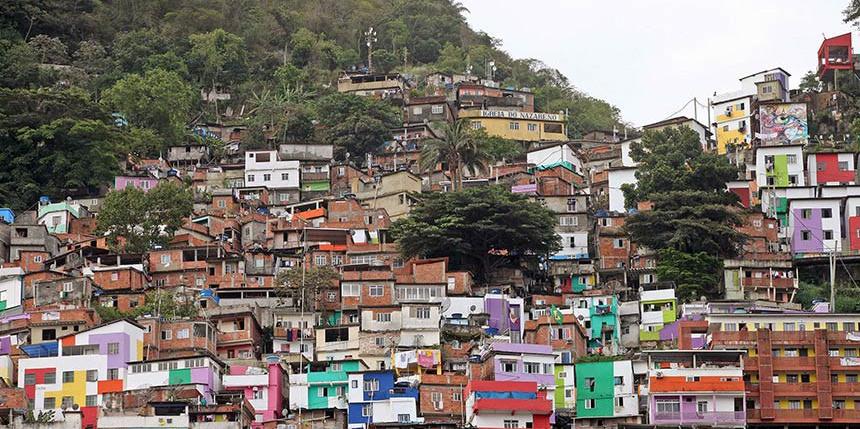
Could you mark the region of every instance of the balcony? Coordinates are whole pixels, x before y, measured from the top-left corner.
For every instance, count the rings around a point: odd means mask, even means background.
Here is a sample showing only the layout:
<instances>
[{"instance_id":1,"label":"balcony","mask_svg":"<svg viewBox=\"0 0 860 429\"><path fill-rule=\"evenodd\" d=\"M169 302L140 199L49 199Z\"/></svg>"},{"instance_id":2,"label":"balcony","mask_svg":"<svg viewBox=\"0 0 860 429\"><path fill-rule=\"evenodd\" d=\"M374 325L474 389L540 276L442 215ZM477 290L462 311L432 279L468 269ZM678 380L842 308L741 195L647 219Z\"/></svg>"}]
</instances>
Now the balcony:
<instances>
[{"instance_id":1,"label":"balcony","mask_svg":"<svg viewBox=\"0 0 860 429\"><path fill-rule=\"evenodd\" d=\"M329 172L302 172L301 177L301 181L329 181Z\"/></svg>"},{"instance_id":2,"label":"balcony","mask_svg":"<svg viewBox=\"0 0 860 429\"><path fill-rule=\"evenodd\" d=\"M552 401L544 399L479 399L475 401L474 408L476 412L484 411L509 413L519 411L531 412L534 414L546 415L552 413L553 407Z\"/></svg>"},{"instance_id":3,"label":"balcony","mask_svg":"<svg viewBox=\"0 0 860 429\"><path fill-rule=\"evenodd\" d=\"M773 386L774 395L778 397L802 396L800 397L816 396L818 391L818 387L817 383L805 382L807 383L774 383Z\"/></svg>"},{"instance_id":4,"label":"balcony","mask_svg":"<svg viewBox=\"0 0 860 429\"><path fill-rule=\"evenodd\" d=\"M832 392L834 396L856 396L860 395L860 383L853 382L851 383L831 383Z\"/></svg>"},{"instance_id":5,"label":"balcony","mask_svg":"<svg viewBox=\"0 0 860 429\"><path fill-rule=\"evenodd\" d=\"M815 371L815 357L773 357L773 366L776 371L801 370Z\"/></svg>"},{"instance_id":6,"label":"balcony","mask_svg":"<svg viewBox=\"0 0 860 429\"><path fill-rule=\"evenodd\" d=\"M860 420L860 410L836 409L832 409L832 419L821 419L819 416L819 409L774 409L774 419L765 419L766 422L781 423L812 423L822 421L836 423L854 423ZM747 423L759 423L763 421L761 418L761 410L757 409L747 410Z\"/></svg>"},{"instance_id":7,"label":"balcony","mask_svg":"<svg viewBox=\"0 0 860 429\"><path fill-rule=\"evenodd\" d=\"M744 425L746 420L746 413L743 411L734 412L730 411L713 411L707 412L685 411L684 412L666 413L655 413L653 417L653 423L658 424L677 424L681 425L698 424L708 424L735 425Z\"/></svg>"},{"instance_id":8,"label":"balcony","mask_svg":"<svg viewBox=\"0 0 860 429\"><path fill-rule=\"evenodd\" d=\"M769 287L784 289L794 289L796 286L796 279L792 278L742 278L741 283L744 287L765 288L771 288Z\"/></svg>"}]
</instances>

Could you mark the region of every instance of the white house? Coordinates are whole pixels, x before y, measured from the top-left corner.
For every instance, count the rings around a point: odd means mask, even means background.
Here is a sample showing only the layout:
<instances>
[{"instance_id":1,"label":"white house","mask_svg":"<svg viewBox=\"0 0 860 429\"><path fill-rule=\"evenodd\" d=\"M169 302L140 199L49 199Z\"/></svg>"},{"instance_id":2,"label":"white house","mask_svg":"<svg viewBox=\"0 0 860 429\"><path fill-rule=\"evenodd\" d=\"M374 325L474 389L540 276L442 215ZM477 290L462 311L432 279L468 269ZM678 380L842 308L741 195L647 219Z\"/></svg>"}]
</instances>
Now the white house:
<instances>
[{"instance_id":1,"label":"white house","mask_svg":"<svg viewBox=\"0 0 860 429\"><path fill-rule=\"evenodd\" d=\"M567 143L559 143L531 150L527 154L527 163L532 164L538 167L552 165L560 163L571 163L576 173L583 174L583 167L581 161Z\"/></svg>"},{"instance_id":2,"label":"white house","mask_svg":"<svg viewBox=\"0 0 860 429\"><path fill-rule=\"evenodd\" d=\"M760 189L771 187L793 187L806 185L803 157L803 145L798 144L794 145L764 146L755 149L756 168L756 183Z\"/></svg>"},{"instance_id":3,"label":"white house","mask_svg":"<svg viewBox=\"0 0 860 429\"><path fill-rule=\"evenodd\" d=\"M793 253L818 253L834 251L838 252L842 251L843 224L842 219L841 198L811 198L807 199L794 199L788 202L788 235Z\"/></svg>"},{"instance_id":4,"label":"white house","mask_svg":"<svg viewBox=\"0 0 860 429\"><path fill-rule=\"evenodd\" d=\"M297 202L289 200L291 195L296 195L300 185L300 162L296 160L280 160L277 151L250 151L245 154L245 187L250 188L265 187L276 194L271 204L282 205ZM277 192L279 191L294 191L292 192Z\"/></svg>"},{"instance_id":5,"label":"white house","mask_svg":"<svg viewBox=\"0 0 860 429\"><path fill-rule=\"evenodd\" d=\"M607 171L608 175L609 199L609 211L625 213L629 209L625 205L625 199L621 187L626 184L636 185L637 181L635 175L636 171L636 167L621 167L619 168L611 168Z\"/></svg>"}]
</instances>

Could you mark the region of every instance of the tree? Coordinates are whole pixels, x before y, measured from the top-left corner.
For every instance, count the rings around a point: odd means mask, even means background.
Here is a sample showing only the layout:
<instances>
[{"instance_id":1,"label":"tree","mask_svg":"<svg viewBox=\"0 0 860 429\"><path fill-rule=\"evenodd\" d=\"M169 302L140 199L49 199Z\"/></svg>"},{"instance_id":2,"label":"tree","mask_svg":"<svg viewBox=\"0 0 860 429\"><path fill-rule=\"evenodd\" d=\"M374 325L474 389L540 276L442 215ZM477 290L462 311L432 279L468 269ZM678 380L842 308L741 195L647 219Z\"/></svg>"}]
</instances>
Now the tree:
<instances>
[{"instance_id":1,"label":"tree","mask_svg":"<svg viewBox=\"0 0 860 429\"><path fill-rule=\"evenodd\" d=\"M720 280L719 272L722 268L722 260L704 252L692 253L683 252L670 248L665 248L658 253L658 261L655 272L661 281L671 281L675 283L677 298L686 302L698 299L702 296L713 295L714 285L718 284Z\"/></svg>"},{"instance_id":2,"label":"tree","mask_svg":"<svg viewBox=\"0 0 860 429\"><path fill-rule=\"evenodd\" d=\"M27 42L30 47L36 54L41 63L58 64L68 64L68 47L58 38L41 34L34 37Z\"/></svg>"},{"instance_id":3,"label":"tree","mask_svg":"<svg viewBox=\"0 0 860 429\"><path fill-rule=\"evenodd\" d=\"M507 264L516 264L524 259L545 257L559 249L559 239L553 230L557 220L551 211L521 195L514 194L500 186L484 186L456 192L424 194L417 196L419 202L413 208L409 217L397 220L392 226L391 232L405 258L450 256L453 266L474 271L479 279L486 281L493 270Z\"/></svg>"},{"instance_id":4,"label":"tree","mask_svg":"<svg viewBox=\"0 0 860 429\"><path fill-rule=\"evenodd\" d=\"M291 299L295 308L301 308L310 313L314 312L317 303L321 302L324 291L336 285L336 281L340 278L339 273L333 268L326 266L318 266L307 269L297 268L280 272L276 280L277 290L277 296Z\"/></svg>"},{"instance_id":5,"label":"tree","mask_svg":"<svg viewBox=\"0 0 860 429\"><path fill-rule=\"evenodd\" d=\"M134 187L129 187L122 190L109 192L105 198L97 220L97 234L107 234L109 246L115 251L125 253L142 253L158 246L165 247L175 233L181 226L184 218L191 214L193 197L192 193L189 189L171 182L163 182L147 192Z\"/></svg>"},{"instance_id":6,"label":"tree","mask_svg":"<svg viewBox=\"0 0 860 429\"><path fill-rule=\"evenodd\" d=\"M127 312L123 312L118 310L114 307L100 305L96 306L96 311L103 322L109 322L120 319L127 318L134 319L144 315L157 315L165 319L170 320L181 318L194 317L198 315L198 310L196 306L195 301L183 296L179 296L167 291L156 290L147 292L145 296L144 304L134 308Z\"/></svg>"},{"instance_id":7,"label":"tree","mask_svg":"<svg viewBox=\"0 0 860 429\"><path fill-rule=\"evenodd\" d=\"M686 127L645 132L640 142L631 144L631 158L640 164L636 173L637 185L623 188L628 207L639 201L650 201L653 209L639 212L628 218L624 226L634 242L658 252L658 277L662 280L674 280L687 299L703 294L713 297L719 292L720 259L738 256L746 237L735 228L743 223L737 209L729 206L737 201L736 197L725 190L725 183L738 177L736 170L724 157L702 151L699 134ZM687 270L700 276L699 280L692 279ZM670 277L664 278L659 275L660 270ZM696 269L690 271L687 265Z\"/></svg>"},{"instance_id":8,"label":"tree","mask_svg":"<svg viewBox=\"0 0 860 429\"><path fill-rule=\"evenodd\" d=\"M857 26L860 18L860 0L850 0L848 5L843 11L843 21L846 23L851 23Z\"/></svg>"},{"instance_id":9,"label":"tree","mask_svg":"<svg viewBox=\"0 0 860 429\"><path fill-rule=\"evenodd\" d=\"M489 158L485 150L487 139L481 139L470 129L468 120L458 120L452 123L446 123L440 132L444 135L440 138L427 139L422 143L421 166L423 170L430 170L441 163L446 165L451 179L454 191L462 189L462 175L465 168L476 172L484 167Z\"/></svg>"},{"instance_id":10,"label":"tree","mask_svg":"<svg viewBox=\"0 0 860 429\"><path fill-rule=\"evenodd\" d=\"M822 88L822 82L818 79L818 75L812 71L808 71L802 78L798 88L805 93L820 92Z\"/></svg>"},{"instance_id":11,"label":"tree","mask_svg":"<svg viewBox=\"0 0 860 429\"><path fill-rule=\"evenodd\" d=\"M176 73L159 69L147 70L143 75L131 74L117 82L104 93L102 100L104 104L122 115L131 125L154 130L164 141L172 143L180 141L185 133L185 125L189 118L195 98L194 90ZM157 155L156 151L147 155Z\"/></svg>"},{"instance_id":12,"label":"tree","mask_svg":"<svg viewBox=\"0 0 860 429\"><path fill-rule=\"evenodd\" d=\"M118 170L117 155L118 144L123 138L109 116L81 90L73 88L64 90L52 90L0 89L0 166L0 204L16 210L26 210L43 195L61 199L71 193L96 192L99 187L112 182Z\"/></svg>"},{"instance_id":13,"label":"tree","mask_svg":"<svg viewBox=\"0 0 860 429\"><path fill-rule=\"evenodd\" d=\"M366 153L373 153L386 141L392 138L391 129L402 125L400 112L388 103L367 97L363 97L351 94L335 93L317 100L316 110L321 128L321 140L334 143L336 151L336 158L343 160L347 153L352 158L361 160Z\"/></svg>"},{"instance_id":14,"label":"tree","mask_svg":"<svg viewBox=\"0 0 860 429\"><path fill-rule=\"evenodd\" d=\"M189 59L192 70L203 84L213 90L220 83L231 83L240 77L245 70L246 50L244 40L240 37L219 28L210 32L201 34L194 34L189 37L191 48Z\"/></svg>"}]
</instances>

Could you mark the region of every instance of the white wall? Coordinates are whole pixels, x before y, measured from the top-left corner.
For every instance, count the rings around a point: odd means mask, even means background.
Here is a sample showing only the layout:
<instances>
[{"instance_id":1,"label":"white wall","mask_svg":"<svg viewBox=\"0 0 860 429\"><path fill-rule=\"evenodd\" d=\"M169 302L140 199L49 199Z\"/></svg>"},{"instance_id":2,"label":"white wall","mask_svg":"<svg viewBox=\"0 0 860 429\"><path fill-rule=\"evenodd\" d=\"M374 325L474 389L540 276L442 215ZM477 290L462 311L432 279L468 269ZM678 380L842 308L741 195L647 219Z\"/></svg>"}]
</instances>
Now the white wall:
<instances>
[{"instance_id":1,"label":"white wall","mask_svg":"<svg viewBox=\"0 0 860 429\"><path fill-rule=\"evenodd\" d=\"M842 245L842 213L839 199L818 199L816 200L794 200L790 202L789 207L788 221L789 225L788 234L788 238L793 238L795 229L803 227L804 220L796 218L794 214L795 210L808 208L813 209L817 209L830 208L832 213L831 218L821 218L821 233L815 230L811 230L812 240L822 242L825 251L834 250L841 251ZM833 232L832 239L825 241L823 231L829 230ZM794 249L794 243L792 243L792 249Z\"/></svg>"},{"instance_id":2,"label":"white wall","mask_svg":"<svg viewBox=\"0 0 860 429\"><path fill-rule=\"evenodd\" d=\"M409 414L411 422L415 422L417 418L417 410L416 401L412 398L390 398L389 400L383 401L372 401L373 423L387 423L398 422L398 414Z\"/></svg>"},{"instance_id":3,"label":"white wall","mask_svg":"<svg viewBox=\"0 0 860 429\"><path fill-rule=\"evenodd\" d=\"M298 373L289 374L289 406L290 410L296 410L299 408L308 408L308 389L307 374L305 373L298 374Z\"/></svg>"},{"instance_id":4,"label":"white wall","mask_svg":"<svg viewBox=\"0 0 860 429\"><path fill-rule=\"evenodd\" d=\"M609 202L609 207L610 211L621 212L626 212L626 208L624 202L624 195L621 186L625 184L636 184L637 182L635 175L636 169L632 168L627 168L623 169L608 170Z\"/></svg>"},{"instance_id":5,"label":"white wall","mask_svg":"<svg viewBox=\"0 0 860 429\"><path fill-rule=\"evenodd\" d=\"M21 268L16 267L14 268L0 268L0 294L3 295L6 302L6 310L16 307L21 305L23 285L22 275L23 271Z\"/></svg>"},{"instance_id":6,"label":"white wall","mask_svg":"<svg viewBox=\"0 0 860 429\"><path fill-rule=\"evenodd\" d=\"M390 322L381 322L377 320L377 312L373 309L361 309L361 327L362 331L369 331L373 332L399 330L401 327L401 311L399 310L382 309L381 313L386 313L390 315Z\"/></svg>"},{"instance_id":7,"label":"white wall","mask_svg":"<svg viewBox=\"0 0 860 429\"><path fill-rule=\"evenodd\" d=\"M638 396L634 391L633 372L631 360L615 361L613 364L613 373L615 377L623 377L623 384L615 387L615 397L623 397L623 407L614 406L614 416L629 416L638 414Z\"/></svg>"},{"instance_id":8,"label":"white wall","mask_svg":"<svg viewBox=\"0 0 860 429\"><path fill-rule=\"evenodd\" d=\"M761 189L767 187L767 171L765 159L766 156L785 155L794 155L796 162L787 164L788 176L797 175L797 184L791 186L805 186L805 178L802 148L801 146L765 146L759 147L756 151L756 182Z\"/></svg>"},{"instance_id":9,"label":"white wall","mask_svg":"<svg viewBox=\"0 0 860 429\"><path fill-rule=\"evenodd\" d=\"M265 151L261 152L247 152L245 160L245 187L265 186L272 189L289 188L298 188L300 183L299 172L300 162L295 160L291 161L279 161L277 155L277 151ZM259 162L256 160L259 154L269 153L269 162ZM270 180L266 181L263 174L270 174ZM288 174L286 181L282 176L282 174ZM252 182L250 175L254 176Z\"/></svg>"},{"instance_id":10,"label":"white wall","mask_svg":"<svg viewBox=\"0 0 860 429\"><path fill-rule=\"evenodd\" d=\"M621 149L621 156L622 166L627 167L634 167L639 164L633 160L630 154L631 148L631 144L635 142L640 142L642 138L638 138L625 141L620 143Z\"/></svg>"},{"instance_id":11,"label":"white wall","mask_svg":"<svg viewBox=\"0 0 860 429\"><path fill-rule=\"evenodd\" d=\"M484 312L484 299L481 297L448 297L444 302L448 305L443 304L443 317L448 318L453 317L453 314L460 314L463 318L467 318L470 314L479 314ZM472 309L474 305L474 310Z\"/></svg>"},{"instance_id":12,"label":"white wall","mask_svg":"<svg viewBox=\"0 0 860 429\"><path fill-rule=\"evenodd\" d=\"M52 384L37 384L35 390L35 409L43 409L45 393L62 392L64 388L62 377L63 371L81 371L94 370L98 371L98 380L107 380L107 355L83 355L81 356L51 357L19 359L18 364L18 387L22 389L25 385L25 372L29 369L56 368L56 382ZM98 381L90 382L84 381L86 395L98 395ZM75 384L82 382L77 379L81 374L75 374ZM58 399L55 404L59 408L62 400ZM72 389L68 389L69 394L76 391ZM77 404L84 407L84 404Z\"/></svg>"},{"instance_id":13,"label":"white wall","mask_svg":"<svg viewBox=\"0 0 860 429\"><path fill-rule=\"evenodd\" d=\"M588 231L581 231L583 232L565 233L561 233L557 234L561 237L561 249L554 255L559 256L566 256L573 257L577 255L588 255ZM573 246L571 246L571 239L573 239Z\"/></svg>"},{"instance_id":14,"label":"white wall","mask_svg":"<svg viewBox=\"0 0 860 429\"><path fill-rule=\"evenodd\" d=\"M572 163L577 171L575 172L582 174L582 166L580 161L571 148L566 144L563 144L533 151L527 154L527 162L537 166L554 164L555 163L564 161Z\"/></svg>"}]
</instances>

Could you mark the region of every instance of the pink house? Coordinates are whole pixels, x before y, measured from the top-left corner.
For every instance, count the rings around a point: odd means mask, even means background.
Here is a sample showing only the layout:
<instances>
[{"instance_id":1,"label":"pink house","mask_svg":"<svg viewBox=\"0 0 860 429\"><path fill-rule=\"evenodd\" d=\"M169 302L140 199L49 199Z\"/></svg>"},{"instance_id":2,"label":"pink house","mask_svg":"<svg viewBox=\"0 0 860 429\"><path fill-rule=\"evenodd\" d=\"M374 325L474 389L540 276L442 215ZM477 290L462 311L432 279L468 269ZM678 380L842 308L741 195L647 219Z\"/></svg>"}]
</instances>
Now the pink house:
<instances>
[{"instance_id":1,"label":"pink house","mask_svg":"<svg viewBox=\"0 0 860 429\"><path fill-rule=\"evenodd\" d=\"M144 193L158 185L158 179L150 176L116 176L115 179L114 190L122 190L128 187L135 187L144 191Z\"/></svg>"},{"instance_id":2,"label":"pink house","mask_svg":"<svg viewBox=\"0 0 860 429\"><path fill-rule=\"evenodd\" d=\"M263 423L285 417L282 413L289 388L286 372L279 362L269 362L265 368L237 365L230 365L228 374L223 377L223 386L226 391L243 392L245 397L255 410L255 421L252 425L253 429L261 427Z\"/></svg>"}]
</instances>

